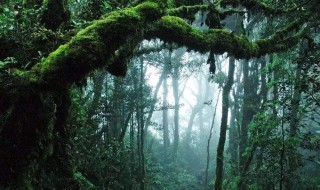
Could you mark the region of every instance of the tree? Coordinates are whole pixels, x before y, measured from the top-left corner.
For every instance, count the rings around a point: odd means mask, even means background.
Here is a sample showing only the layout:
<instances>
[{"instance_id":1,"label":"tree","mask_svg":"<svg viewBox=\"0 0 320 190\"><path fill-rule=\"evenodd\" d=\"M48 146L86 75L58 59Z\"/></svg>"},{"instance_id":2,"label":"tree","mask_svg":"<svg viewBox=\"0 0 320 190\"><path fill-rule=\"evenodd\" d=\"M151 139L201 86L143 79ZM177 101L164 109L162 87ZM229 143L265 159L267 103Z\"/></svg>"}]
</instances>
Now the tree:
<instances>
[{"instance_id":1,"label":"tree","mask_svg":"<svg viewBox=\"0 0 320 190\"><path fill-rule=\"evenodd\" d=\"M210 51L217 54L228 53L239 59L244 58L259 57L265 54L287 50L303 39L311 40L308 31L317 20L319 6L316 0L312 0L289 10L285 9L277 10L259 1L252 0L248 1L240 1L240 5L250 10L260 10L266 15L284 15L293 10L302 16L296 19L291 19L269 38L250 41L246 36L234 34L222 29L210 29L203 31L194 28L183 19L188 19L194 12L207 10L221 19L234 11L219 11L214 4L206 5L198 5L175 7L173 1L156 1L136 2L136 6L108 13L101 20L95 21L88 27L80 31L68 42L61 46L44 59L30 69L21 69L6 65L0 71L0 119L1 123L0 134L0 187L6 187L22 189L31 188L35 180L35 174L43 162L54 152L58 152L62 159L69 160L65 142L68 141L67 129L65 125L68 113L70 99L69 90L70 86L81 81L91 72L99 68L106 67L110 73L121 76L125 75L127 62L134 55L134 50L143 39L149 39L158 38L169 43L175 43L180 46L184 46L202 53ZM52 152L52 142L64 145L61 149L55 148ZM234 4L238 1L222 1L219 5ZM67 174L72 178L73 170L69 169ZM311 27L301 27L306 25ZM58 138L54 135L58 133Z\"/></svg>"},{"instance_id":2,"label":"tree","mask_svg":"<svg viewBox=\"0 0 320 190\"><path fill-rule=\"evenodd\" d=\"M229 60L229 64L228 75L227 80L223 88L222 93L222 114L220 130L220 134L218 146L217 151L216 178L214 188L216 190L222 190L223 177L224 159L224 149L226 138L227 125L229 112L229 96L234 80L235 61L234 57L230 57Z\"/></svg>"}]
</instances>

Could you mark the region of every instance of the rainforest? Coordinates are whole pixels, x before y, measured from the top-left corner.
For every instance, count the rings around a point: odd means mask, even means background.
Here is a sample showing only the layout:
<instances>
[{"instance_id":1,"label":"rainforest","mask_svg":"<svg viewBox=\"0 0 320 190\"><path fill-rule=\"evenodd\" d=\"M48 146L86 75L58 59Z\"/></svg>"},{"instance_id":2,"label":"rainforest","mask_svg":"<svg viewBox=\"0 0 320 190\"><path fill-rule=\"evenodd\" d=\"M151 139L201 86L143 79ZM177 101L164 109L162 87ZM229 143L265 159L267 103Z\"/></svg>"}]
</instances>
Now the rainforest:
<instances>
[{"instance_id":1,"label":"rainforest","mask_svg":"<svg viewBox=\"0 0 320 190\"><path fill-rule=\"evenodd\" d=\"M318 0L0 0L0 189L9 190L51 189L56 190L263 190L320 190L320 4Z\"/></svg>"}]
</instances>

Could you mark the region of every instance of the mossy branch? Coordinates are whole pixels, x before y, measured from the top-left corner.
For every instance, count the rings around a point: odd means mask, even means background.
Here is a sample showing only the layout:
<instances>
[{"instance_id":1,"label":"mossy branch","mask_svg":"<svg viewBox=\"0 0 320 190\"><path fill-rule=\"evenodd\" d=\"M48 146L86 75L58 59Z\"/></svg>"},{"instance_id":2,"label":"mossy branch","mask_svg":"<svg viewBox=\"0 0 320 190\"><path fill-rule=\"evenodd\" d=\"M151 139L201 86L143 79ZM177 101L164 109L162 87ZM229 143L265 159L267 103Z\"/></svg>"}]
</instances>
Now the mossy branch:
<instances>
[{"instance_id":1,"label":"mossy branch","mask_svg":"<svg viewBox=\"0 0 320 190\"><path fill-rule=\"evenodd\" d=\"M209 26L210 27L216 27L220 24L220 20L222 20L226 18L226 16L231 15L236 13L243 14L247 12L245 11L232 9L228 10L218 10L215 5L211 4L209 5L200 5L186 6L182 6L175 8L168 9L165 14L169 16L174 16L193 21L195 20L195 16L199 11L208 13L207 15L206 22ZM207 23L209 23L218 23L218 24L211 25Z\"/></svg>"},{"instance_id":2,"label":"mossy branch","mask_svg":"<svg viewBox=\"0 0 320 190\"><path fill-rule=\"evenodd\" d=\"M235 35L223 29L212 29L203 32L194 28L182 19L174 16L161 16L165 14L157 3L147 2L135 7L113 12L107 15L104 19L96 21L90 26L81 31L66 44L59 47L55 52L51 53L45 61L37 65L33 68L33 72L37 74L41 82L47 86L53 86L66 87L76 82L81 80L90 72L95 69L111 65L108 70L112 69L113 74L120 75L124 75L126 67L122 67L127 63L117 64L123 62L134 55L133 50L138 43L144 39L150 39L159 38L165 42L174 43L180 46L186 46L189 48L202 53L212 51L217 54L221 54L227 52L233 55L237 58L244 58L259 57L265 54L286 50L293 45L298 42L303 33L302 31L290 37L286 37L291 30L299 26L300 22L295 22L280 30L276 34L270 38L250 42L247 37ZM152 23L157 20L156 24Z\"/></svg>"},{"instance_id":3,"label":"mossy branch","mask_svg":"<svg viewBox=\"0 0 320 190\"><path fill-rule=\"evenodd\" d=\"M180 18L171 16L164 16L155 26L152 31L149 31L149 38L157 37L166 42L171 43L175 43L181 46L185 46L193 50L203 53L212 51L216 54L222 54L227 52L239 59L257 57L270 53L282 51L286 50L298 42L300 38L304 35L304 31L300 31L290 37L285 37L300 21L293 22L286 27L278 31L276 34L269 38L250 42L246 36L236 35L225 30L221 29L211 29L203 32L194 28Z\"/></svg>"},{"instance_id":4,"label":"mossy branch","mask_svg":"<svg viewBox=\"0 0 320 190\"><path fill-rule=\"evenodd\" d=\"M261 12L265 14L266 15L274 15L272 16L287 14L292 14L293 11L297 11L299 12L303 11L303 8L302 7L313 3L317 1L318 0L307 0L291 8L287 9L285 9L275 8L271 6L257 0L221 0L217 3L219 4L223 7L227 6L231 6L235 7L240 5L248 10L252 12Z\"/></svg>"},{"instance_id":5,"label":"mossy branch","mask_svg":"<svg viewBox=\"0 0 320 190\"><path fill-rule=\"evenodd\" d=\"M81 31L66 44L61 46L55 51L49 55L47 59L33 68L33 71L40 75L40 80L47 85L67 86L82 79L91 71L100 67L106 66L111 63L109 62L117 50L133 38L142 42L144 32L148 23L160 18L162 14L162 11L156 3L146 2L135 7L113 12L107 15L105 19L96 21L90 26Z\"/></svg>"}]
</instances>

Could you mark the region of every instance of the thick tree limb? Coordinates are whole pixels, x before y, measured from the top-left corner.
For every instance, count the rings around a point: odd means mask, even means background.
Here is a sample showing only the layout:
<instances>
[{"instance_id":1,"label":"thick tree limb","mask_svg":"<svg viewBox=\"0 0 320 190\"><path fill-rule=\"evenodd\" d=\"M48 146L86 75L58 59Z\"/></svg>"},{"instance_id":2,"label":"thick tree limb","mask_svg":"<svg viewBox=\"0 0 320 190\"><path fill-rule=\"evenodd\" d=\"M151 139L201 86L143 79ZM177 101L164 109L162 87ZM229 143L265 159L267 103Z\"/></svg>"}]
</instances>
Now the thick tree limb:
<instances>
[{"instance_id":1,"label":"thick tree limb","mask_svg":"<svg viewBox=\"0 0 320 190\"><path fill-rule=\"evenodd\" d=\"M267 39L262 39L250 42L247 37L240 35L235 35L223 29L212 29L203 32L194 28L180 18L171 16L164 16L153 28L148 34L149 38L157 37L166 42L175 43L181 46L186 46L191 49L204 53L210 51L216 54L222 54L227 52L235 56L235 58L241 59L245 58L246 59L253 57L259 57L266 54L286 50L296 44L306 32L302 30L289 37L286 37L290 31L299 26L301 20L295 21L277 32L271 37Z\"/></svg>"}]
</instances>

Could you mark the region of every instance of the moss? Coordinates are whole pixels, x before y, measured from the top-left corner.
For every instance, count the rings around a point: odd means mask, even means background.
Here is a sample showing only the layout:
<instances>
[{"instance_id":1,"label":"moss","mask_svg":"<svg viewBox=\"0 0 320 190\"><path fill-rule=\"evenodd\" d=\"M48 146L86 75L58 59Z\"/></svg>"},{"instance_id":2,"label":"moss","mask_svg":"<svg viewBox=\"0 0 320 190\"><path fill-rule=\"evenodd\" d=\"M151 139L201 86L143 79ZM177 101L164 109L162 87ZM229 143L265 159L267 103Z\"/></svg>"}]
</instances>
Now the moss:
<instances>
[{"instance_id":1,"label":"moss","mask_svg":"<svg viewBox=\"0 0 320 190\"><path fill-rule=\"evenodd\" d=\"M39 76L38 74L34 72L21 70L17 69L15 69L14 71L13 69L12 75L20 78L31 83L36 84L39 80Z\"/></svg>"},{"instance_id":2,"label":"moss","mask_svg":"<svg viewBox=\"0 0 320 190\"><path fill-rule=\"evenodd\" d=\"M162 11L156 3L150 2L146 2L135 7L113 12L105 16L103 20L96 21L90 26L80 31L76 36L72 38L70 42L58 48L55 52L51 53L45 61L33 68L33 70L39 72L43 81L54 86L67 86L73 83L81 80L91 71L97 68L105 66L109 61L115 51L128 41L129 38L143 39L142 35L146 22L150 22L157 18L159 18L162 13Z\"/></svg>"},{"instance_id":3,"label":"moss","mask_svg":"<svg viewBox=\"0 0 320 190\"><path fill-rule=\"evenodd\" d=\"M166 12L166 14L171 16L175 16L186 19L191 22L193 22L195 20L195 16L198 11L205 11L209 8L208 7L207 5L195 5L193 6L181 6L177 8L172 9L168 9Z\"/></svg>"},{"instance_id":4,"label":"moss","mask_svg":"<svg viewBox=\"0 0 320 190\"><path fill-rule=\"evenodd\" d=\"M53 127L55 107L51 96L48 93L42 94L33 83L15 75L2 75L0 83L1 85L0 93L1 97L0 104L0 121L1 125L0 136L1 141L0 142L0 185L5 187L10 186L19 189L30 189L31 184L34 179L33 177L38 168L39 163L49 155L46 149L52 142L52 137L51 132Z\"/></svg>"},{"instance_id":5,"label":"moss","mask_svg":"<svg viewBox=\"0 0 320 190\"><path fill-rule=\"evenodd\" d=\"M145 29L144 26L161 15L162 11L155 3L147 2L136 7L118 11L108 14L105 19L94 22L92 25L81 31L66 44L61 46L55 51L49 55L47 59L41 63L33 67L31 71L14 70L12 74L4 72L0 72L0 169L0 188L4 188L9 187L15 189L30 189L35 179L35 173L37 173L41 164L42 168L47 158L52 154L59 158L64 164L57 168L63 175L67 181L61 185L72 184L74 170L67 150L68 133L64 127L68 111L67 100L69 96L63 94L69 86L75 82L82 80L86 74L95 69L107 65L114 52L127 43L134 42L130 39L142 40L142 34ZM52 143L54 137L56 142Z\"/></svg>"},{"instance_id":6,"label":"moss","mask_svg":"<svg viewBox=\"0 0 320 190\"><path fill-rule=\"evenodd\" d=\"M152 2L145 2L135 7L134 9L141 14L148 20L150 20L150 21L159 19L163 14L164 10L158 3Z\"/></svg>"},{"instance_id":7,"label":"moss","mask_svg":"<svg viewBox=\"0 0 320 190\"><path fill-rule=\"evenodd\" d=\"M235 56L235 58L242 59L248 59L252 57L258 57L273 52L284 51L298 42L299 37L303 36L303 32L299 32L295 35L288 37L277 34L268 39L263 39L251 42L246 36L234 34L222 29L210 29L204 32L193 28L193 27L180 18L172 16L164 16L147 35L148 40L149 39L157 37L166 42L171 43L175 43L180 46L184 46L202 53L212 51L217 54L221 54L227 52ZM278 33L285 34L294 28L294 24L288 24L290 25L285 27Z\"/></svg>"}]
</instances>

